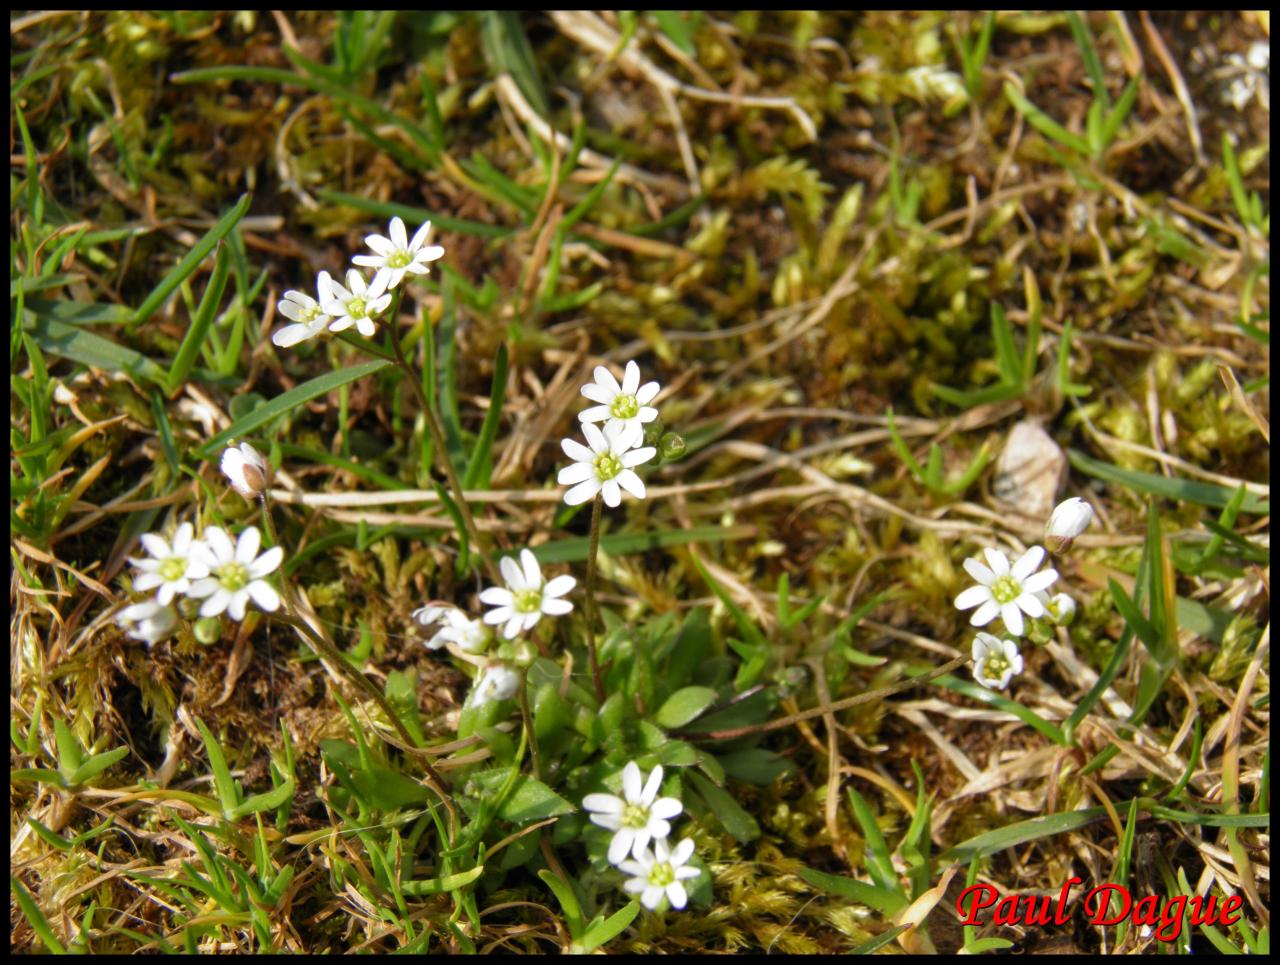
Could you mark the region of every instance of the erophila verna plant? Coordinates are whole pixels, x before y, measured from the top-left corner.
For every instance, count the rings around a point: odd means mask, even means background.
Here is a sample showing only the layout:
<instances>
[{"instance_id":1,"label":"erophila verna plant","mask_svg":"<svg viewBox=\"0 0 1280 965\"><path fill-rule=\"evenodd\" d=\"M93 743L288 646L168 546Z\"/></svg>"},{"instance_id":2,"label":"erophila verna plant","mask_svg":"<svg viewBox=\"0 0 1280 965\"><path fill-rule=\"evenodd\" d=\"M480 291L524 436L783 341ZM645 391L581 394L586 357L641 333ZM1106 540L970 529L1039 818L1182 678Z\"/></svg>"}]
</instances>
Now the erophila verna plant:
<instances>
[{"instance_id":1,"label":"erophila verna plant","mask_svg":"<svg viewBox=\"0 0 1280 965\"><path fill-rule=\"evenodd\" d=\"M203 644L224 639L225 621L244 622L253 609L283 621L377 708L373 726L406 754L404 766L424 779L403 784L387 750L370 742L359 717L350 716L356 742L326 741L321 751L339 783L325 792L335 814L356 808L362 824L412 805L425 805L436 837L428 848L421 822L414 836L420 858L436 865L435 883L472 873L495 885L506 871L544 859L535 834L509 832L545 820L559 861L545 863L539 873L570 916L585 893L607 907L606 891L634 899L629 913L598 917L575 941L579 950L600 945L628 925L642 907L651 913L711 903L711 873L698 854L698 836L722 831L745 843L761 833L757 821L722 788L728 778L764 786L791 766L759 743L779 700L808 680L800 667L789 666L704 568L703 576L737 622L743 639L730 641L734 655L715 652L707 609L694 606L682 620L671 613L637 624L597 605L598 564L605 507L622 517L624 502L647 499L646 474L686 452L685 438L662 423L657 404L662 388L629 359L619 376L602 363L579 391L592 405L576 414L580 437L560 442L567 461L555 474L569 510L590 503L586 563L581 579L531 545L497 550L476 525L421 376L404 352L397 321L406 290L446 254L424 223L411 236L398 216L384 235L372 234L341 282L322 270L314 292L285 291L276 309L285 320L271 338L281 350L336 335L398 368L415 393L444 485L440 493L458 522L460 559L479 564L488 582L459 601L427 601L406 622L426 647L449 657L473 682L446 735L471 755L437 768L408 681L394 672L380 690L301 607L305 577L281 569L288 551L273 523L270 463L246 440L223 451L219 466L234 492L257 505L258 522L234 527L182 520L169 536L144 534L132 588L153 594L120 610L116 619L129 635L152 646L189 628ZM1025 668L1020 639L1046 642L1077 608L1067 594L1048 595L1059 573L1044 566L1045 549L1035 545L1012 560L995 546L963 564L976 583L955 598L976 628L999 622L999 633L978 632L965 655L930 673L934 677L968 659L976 682L995 691L1009 688ZM1066 552L1092 519L1087 502L1071 498L1046 523L1046 542L1055 553ZM779 586L780 621L789 634L814 616L821 600L791 612L788 587ZM577 884L561 876L576 847L586 851ZM684 814L694 835L672 840L672 821ZM503 847L497 862L483 860L485 845ZM343 863L332 872L340 880L355 873ZM851 620L835 631L846 640Z\"/></svg>"}]
</instances>

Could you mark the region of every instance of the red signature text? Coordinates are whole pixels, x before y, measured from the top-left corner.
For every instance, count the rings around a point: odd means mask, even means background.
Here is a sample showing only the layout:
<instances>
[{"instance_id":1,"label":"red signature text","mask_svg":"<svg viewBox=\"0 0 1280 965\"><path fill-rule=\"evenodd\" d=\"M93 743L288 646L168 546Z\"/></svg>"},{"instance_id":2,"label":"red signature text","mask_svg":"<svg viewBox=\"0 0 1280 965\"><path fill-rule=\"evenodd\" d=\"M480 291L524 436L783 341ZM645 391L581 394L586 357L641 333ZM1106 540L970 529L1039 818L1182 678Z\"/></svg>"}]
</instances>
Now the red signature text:
<instances>
[{"instance_id":1,"label":"red signature text","mask_svg":"<svg viewBox=\"0 0 1280 965\"><path fill-rule=\"evenodd\" d=\"M1233 925L1241 916L1242 898L1234 895L1219 903L1215 896L1177 896L1169 900L1153 895L1134 901L1128 889L1121 885L1108 883L1090 889L1083 895L1082 908L1090 923L1096 925L1115 925L1127 919L1136 927L1149 926L1160 941L1173 942L1181 936L1184 920L1189 916L1190 925ZM979 913L994 906L991 921L997 925L1021 925L1060 926L1068 923L1071 888L1083 881L1073 876L1064 883L1057 896L1006 895L1002 898L991 884L976 884L963 890L957 900L957 911L965 925L986 925Z\"/></svg>"}]
</instances>

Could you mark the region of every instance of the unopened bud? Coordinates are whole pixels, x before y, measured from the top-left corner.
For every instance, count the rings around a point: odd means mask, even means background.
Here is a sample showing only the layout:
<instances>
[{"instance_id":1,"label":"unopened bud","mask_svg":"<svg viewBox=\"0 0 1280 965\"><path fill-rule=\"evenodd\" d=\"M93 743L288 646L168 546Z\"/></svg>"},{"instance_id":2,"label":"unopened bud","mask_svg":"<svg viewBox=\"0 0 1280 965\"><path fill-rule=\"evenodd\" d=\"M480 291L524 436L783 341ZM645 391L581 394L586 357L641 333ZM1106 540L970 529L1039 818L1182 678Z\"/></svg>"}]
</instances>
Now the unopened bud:
<instances>
[{"instance_id":1,"label":"unopened bud","mask_svg":"<svg viewBox=\"0 0 1280 965\"><path fill-rule=\"evenodd\" d=\"M644 432L641 445L647 447L657 447L665 429L664 425L660 417L644 425Z\"/></svg>"},{"instance_id":2,"label":"unopened bud","mask_svg":"<svg viewBox=\"0 0 1280 965\"><path fill-rule=\"evenodd\" d=\"M1093 510L1086 501L1078 497L1072 497L1060 503L1053 511L1046 525L1045 532L1045 544L1047 549L1054 554L1062 554L1069 550L1075 538L1083 533L1093 520Z\"/></svg>"},{"instance_id":3,"label":"unopened bud","mask_svg":"<svg viewBox=\"0 0 1280 965\"><path fill-rule=\"evenodd\" d=\"M211 645L218 642L222 635L222 625L219 617L206 617L198 620L193 624L193 634L197 641L205 645Z\"/></svg>"},{"instance_id":4,"label":"unopened bud","mask_svg":"<svg viewBox=\"0 0 1280 965\"><path fill-rule=\"evenodd\" d=\"M270 475L270 469L264 458L246 442L237 447L228 448L224 453L221 462L221 470L226 475L234 489L247 499L254 499L266 490Z\"/></svg>"},{"instance_id":5,"label":"unopened bud","mask_svg":"<svg viewBox=\"0 0 1280 965\"><path fill-rule=\"evenodd\" d=\"M674 432L666 432L659 440L659 450L664 461L675 461L683 457L686 451L686 442L682 436Z\"/></svg>"}]
</instances>

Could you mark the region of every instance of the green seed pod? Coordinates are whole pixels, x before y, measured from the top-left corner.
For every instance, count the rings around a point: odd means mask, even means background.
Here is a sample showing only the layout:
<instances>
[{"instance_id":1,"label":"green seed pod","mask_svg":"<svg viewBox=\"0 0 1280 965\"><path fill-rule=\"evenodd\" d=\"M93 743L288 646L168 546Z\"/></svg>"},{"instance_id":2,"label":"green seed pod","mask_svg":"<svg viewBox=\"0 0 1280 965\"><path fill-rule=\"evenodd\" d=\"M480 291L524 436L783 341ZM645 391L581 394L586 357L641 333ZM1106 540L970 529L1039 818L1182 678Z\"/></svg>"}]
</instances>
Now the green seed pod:
<instances>
[{"instance_id":1,"label":"green seed pod","mask_svg":"<svg viewBox=\"0 0 1280 965\"><path fill-rule=\"evenodd\" d=\"M665 461L675 461L684 456L686 449L686 442L682 436L674 432L667 432L661 438L659 444L659 451Z\"/></svg>"},{"instance_id":2,"label":"green seed pod","mask_svg":"<svg viewBox=\"0 0 1280 965\"><path fill-rule=\"evenodd\" d=\"M211 645L218 642L222 635L222 626L220 617L206 617L196 621L193 626L193 633L197 641L205 645Z\"/></svg>"}]
</instances>

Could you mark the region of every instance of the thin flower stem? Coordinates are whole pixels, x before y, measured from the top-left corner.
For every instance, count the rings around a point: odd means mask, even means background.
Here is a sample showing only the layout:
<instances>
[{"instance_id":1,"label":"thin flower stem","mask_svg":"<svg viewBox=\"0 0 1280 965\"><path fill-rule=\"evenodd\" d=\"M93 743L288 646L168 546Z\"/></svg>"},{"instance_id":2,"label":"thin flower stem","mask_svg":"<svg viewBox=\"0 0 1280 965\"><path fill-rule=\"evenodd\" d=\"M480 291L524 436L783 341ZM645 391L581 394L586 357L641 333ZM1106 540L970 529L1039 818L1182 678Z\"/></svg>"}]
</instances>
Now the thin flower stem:
<instances>
[{"instance_id":1,"label":"thin flower stem","mask_svg":"<svg viewBox=\"0 0 1280 965\"><path fill-rule=\"evenodd\" d=\"M602 502L602 494L597 493L593 501L589 541L589 553L587 563L586 590L587 618L587 642L589 663L597 698L603 704L606 696L598 663L594 633L594 625L596 618L595 596L594 596L600 529Z\"/></svg>"},{"instance_id":2,"label":"thin flower stem","mask_svg":"<svg viewBox=\"0 0 1280 965\"><path fill-rule=\"evenodd\" d=\"M520 706L523 724L527 737L531 755L532 777L536 780L540 780L541 774L539 752L528 699L527 688L527 682L528 668L524 668L521 677L519 692Z\"/></svg>"},{"instance_id":3,"label":"thin flower stem","mask_svg":"<svg viewBox=\"0 0 1280 965\"><path fill-rule=\"evenodd\" d=\"M417 396L433 441L436 458L445 476L466 528L471 545L482 560L491 579L496 584L502 584L501 576L491 557L478 529L447 449L443 430L421 384L420 378L406 359L398 335L393 326L391 339L396 363L403 371ZM391 310L391 319L397 318L402 289L398 289Z\"/></svg>"},{"instance_id":4,"label":"thin flower stem","mask_svg":"<svg viewBox=\"0 0 1280 965\"><path fill-rule=\"evenodd\" d=\"M292 587L282 568L281 573L282 599L286 613L284 620L304 635L316 650L321 652L339 672L367 694L378 706L396 729L405 746L410 749L416 749L416 742L379 689L362 673L351 666L334 645L314 630L298 611L293 598ZM419 758L427 775L427 783L439 797L450 814L452 822L456 826L457 815L442 778L427 760ZM263 523L273 546L280 546L273 522L269 498L264 490L260 495Z\"/></svg>"}]
</instances>

